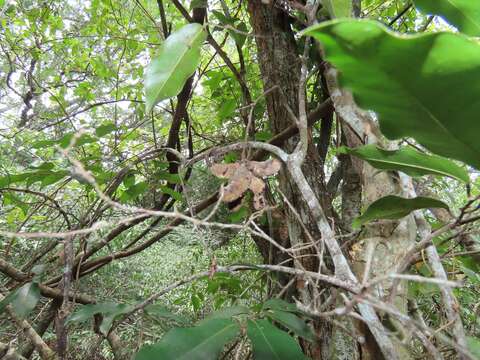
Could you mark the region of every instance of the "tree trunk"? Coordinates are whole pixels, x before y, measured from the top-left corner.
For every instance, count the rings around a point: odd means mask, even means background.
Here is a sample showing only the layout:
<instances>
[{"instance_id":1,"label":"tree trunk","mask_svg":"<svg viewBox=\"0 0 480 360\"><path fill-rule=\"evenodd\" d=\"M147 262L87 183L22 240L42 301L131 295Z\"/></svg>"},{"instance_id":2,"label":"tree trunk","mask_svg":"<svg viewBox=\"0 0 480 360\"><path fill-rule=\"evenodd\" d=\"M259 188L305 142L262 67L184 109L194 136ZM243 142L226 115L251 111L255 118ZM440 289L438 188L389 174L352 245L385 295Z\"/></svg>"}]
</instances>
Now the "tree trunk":
<instances>
[{"instance_id":1,"label":"tree trunk","mask_svg":"<svg viewBox=\"0 0 480 360\"><path fill-rule=\"evenodd\" d=\"M258 58L265 92L269 120L270 126L274 134L278 134L293 124L294 121L287 111L291 110L297 117L299 108L298 99L300 76L300 60L295 39L289 21L288 15L273 3L265 4L258 0L249 0L248 5L248 10L250 14L250 21L255 34ZM287 214L288 232L290 242L293 247L304 246L320 239L320 233L316 227L315 222L311 217L309 208L297 187L288 176L285 170L281 170L279 177L280 189L298 214L286 205L284 210ZM340 346L345 348L344 341L335 349L331 341L332 327L330 323L318 321L313 325L320 341L313 345L306 343L302 344L307 355L314 359L341 359L348 354L348 359L355 359L356 344L340 351ZM323 162L312 141L310 141L303 169L304 174L328 216L332 218L333 214L330 197L327 192L323 175ZM296 279L296 289L302 302L315 308L324 300L319 294L321 289L315 284L309 284L300 279ZM320 264L318 254L313 245L312 247L295 253L296 258L291 266L301 269L318 272ZM285 143L283 147L287 152L292 152L298 142L298 136L294 136ZM337 357L333 352L340 352L344 353L343 357ZM273 263L278 259L272 258ZM341 338L346 339L344 334ZM303 230L304 225L307 231Z\"/></svg>"}]
</instances>

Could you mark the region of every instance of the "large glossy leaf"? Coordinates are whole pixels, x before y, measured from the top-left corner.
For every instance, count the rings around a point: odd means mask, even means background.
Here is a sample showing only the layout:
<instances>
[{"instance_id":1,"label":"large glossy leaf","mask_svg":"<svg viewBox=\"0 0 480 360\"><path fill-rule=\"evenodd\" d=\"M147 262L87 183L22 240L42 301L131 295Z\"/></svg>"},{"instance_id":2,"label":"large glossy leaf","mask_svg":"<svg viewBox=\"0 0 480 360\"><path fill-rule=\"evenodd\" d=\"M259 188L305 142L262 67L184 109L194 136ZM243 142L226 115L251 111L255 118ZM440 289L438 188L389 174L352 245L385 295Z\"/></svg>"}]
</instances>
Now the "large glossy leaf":
<instances>
[{"instance_id":1,"label":"large glossy leaf","mask_svg":"<svg viewBox=\"0 0 480 360\"><path fill-rule=\"evenodd\" d=\"M38 302L40 296L40 292L39 287L37 282L31 282L24 285L11 293L4 298L0 303L0 313L4 311L4 310L7 305L11 305L15 313L20 317L24 317L34 309Z\"/></svg>"},{"instance_id":2,"label":"large glossy leaf","mask_svg":"<svg viewBox=\"0 0 480 360\"><path fill-rule=\"evenodd\" d=\"M169 360L194 360L217 359L226 343L234 339L240 331L239 326L230 319L213 319L204 321L200 325L190 328L174 328L165 334L159 343L149 346L144 346L136 355L135 360L152 360L156 359Z\"/></svg>"},{"instance_id":3,"label":"large glossy leaf","mask_svg":"<svg viewBox=\"0 0 480 360\"><path fill-rule=\"evenodd\" d=\"M67 318L66 324L77 322L82 322L91 319L94 315L99 314L103 316L101 324L99 329L105 336L108 332L114 320L120 315L129 313L133 309L132 305L113 303L115 302L105 302L107 303L89 304L82 306Z\"/></svg>"},{"instance_id":4,"label":"large glossy leaf","mask_svg":"<svg viewBox=\"0 0 480 360\"><path fill-rule=\"evenodd\" d=\"M355 219L352 225L354 229L357 228L364 224L377 219L388 219L392 220L401 218L408 215L411 212L418 209L431 208L441 208L448 209L448 205L441 201L436 199L424 197L408 198L403 198L398 196L390 195L381 198L373 202L362 215Z\"/></svg>"},{"instance_id":5,"label":"large glossy leaf","mask_svg":"<svg viewBox=\"0 0 480 360\"><path fill-rule=\"evenodd\" d=\"M151 62L146 71L145 82L146 104L147 113L155 105L162 100L175 96L180 92L186 81L194 72L200 61L200 48L207 35L201 24L193 23L184 26L179 30L171 34L165 41L160 48L158 55Z\"/></svg>"},{"instance_id":6,"label":"large glossy leaf","mask_svg":"<svg viewBox=\"0 0 480 360\"><path fill-rule=\"evenodd\" d=\"M472 36L480 36L480 2L475 0L415 0L415 4L420 11L430 14L439 15L446 19L451 24L457 27L461 31Z\"/></svg>"},{"instance_id":7,"label":"large glossy leaf","mask_svg":"<svg viewBox=\"0 0 480 360\"><path fill-rule=\"evenodd\" d=\"M296 335L308 340L312 341L316 341L316 337L312 330L305 320L294 314L290 312L280 311L276 310L272 310L267 312L268 317L276 321L290 330Z\"/></svg>"},{"instance_id":8,"label":"large glossy leaf","mask_svg":"<svg viewBox=\"0 0 480 360\"><path fill-rule=\"evenodd\" d=\"M429 155L420 152L408 147L404 147L397 150L390 151L382 149L374 145L366 145L358 148L349 148L343 147L339 148L338 152L353 155L366 161L375 168L385 170L396 170L401 171L413 177L431 174L435 175L446 176L465 182L469 182L469 177L467 171L448 159L437 156Z\"/></svg>"},{"instance_id":9,"label":"large glossy leaf","mask_svg":"<svg viewBox=\"0 0 480 360\"><path fill-rule=\"evenodd\" d=\"M306 359L295 339L271 324L268 320L249 320L247 326L247 334L252 343L254 358L256 360L277 360Z\"/></svg>"},{"instance_id":10,"label":"large glossy leaf","mask_svg":"<svg viewBox=\"0 0 480 360\"><path fill-rule=\"evenodd\" d=\"M404 137L413 137L421 144L434 153L463 161L480 169L480 142L477 137L480 132L480 122L477 117L480 112L480 82L471 80L480 78L480 44L473 40L458 34L441 33L412 36L399 36L389 31L382 25L374 21L338 20L306 29L306 34L313 36L322 43L328 60L340 71L341 84L352 91L359 106L376 111L378 115L382 132L390 139L398 139Z\"/></svg>"}]
</instances>

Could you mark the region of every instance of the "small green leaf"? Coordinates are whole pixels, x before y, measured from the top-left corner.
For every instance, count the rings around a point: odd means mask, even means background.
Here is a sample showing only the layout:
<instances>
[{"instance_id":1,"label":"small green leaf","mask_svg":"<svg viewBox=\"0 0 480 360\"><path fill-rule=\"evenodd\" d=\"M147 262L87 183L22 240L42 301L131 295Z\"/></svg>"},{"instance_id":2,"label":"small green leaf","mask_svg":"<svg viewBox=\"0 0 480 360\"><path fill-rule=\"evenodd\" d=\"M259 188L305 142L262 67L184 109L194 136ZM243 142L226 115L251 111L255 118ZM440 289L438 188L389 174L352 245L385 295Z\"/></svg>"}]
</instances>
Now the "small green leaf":
<instances>
[{"instance_id":1,"label":"small green leaf","mask_svg":"<svg viewBox=\"0 0 480 360\"><path fill-rule=\"evenodd\" d=\"M115 124L111 122L106 122L108 123L105 123L96 128L95 133L98 137L102 137L116 130L116 128Z\"/></svg>"},{"instance_id":2,"label":"small green leaf","mask_svg":"<svg viewBox=\"0 0 480 360\"><path fill-rule=\"evenodd\" d=\"M10 304L17 315L22 318L29 314L33 310L37 304L40 296L40 290L37 282L30 282L17 289L5 297L0 303L0 314L4 310L6 306Z\"/></svg>"},{"instance_id":3,"label":"small green leaf","mask_svg":"<svg viewBox=\"0 0 480 360\"><path fill-rule=\"evenodd\" d=\"M78 322L83 322L92 318L97 314L101 314L103 317L102 322L99 329L105 336L108 332L114 320L120 315L129 313L133 309L133 305L121 304L110 302L103 303L82 305L78 310L73 313L67 318L66 323L67 324Z\"/></svg>"},{"instance_id":4,"label":"small green leaf","mask_svg":"<svg viewBox=\"0 0 480 360\"><path fill-rule=\"evenodd\" d=\"M132 200L136 198L143 193L148 189L148 186L146 182L139 182L129 187L126 191L130 200L131 198Z\"/></svg>"},{"instance_id":5,"label":"small green leaf","mask_svg":"<svg viewBox=\"0 0 480 360\"><path fill-rule=\"evenodd\" d=\"M199 325L191 328L175 328L167 332L163 337L160 342L154 345L145 346L135 355L135 360L151 360L155 359L170 360L196 360L217 359L221 352L225 344L234 339L238 334L240 329L238 325L229 319L212 319L204 321Z\"/></svg>"},{"instance_id":6,"label":"small green leaf","mask_svg":"<svg viewBox=\"0 0 480 360\"><path fill-rule=\"evenodd\" d=\"M151 305L150 305L145 308L145 312L148 314L156 317L174 321L181 324L186 324L188 323L188 319L180 315L176 314L172 312L166 307L163 305L157 304L153 304Z\"/></svg>"},{"instance_id":7,"label":"small green leaf","mask_svg":"<svg viewBox=\"0 0 480 360\"><path fill-rule=\"evenodd\" d=\"M237 105L236 100L234 99L228 99L222 103L218 111L218 118L219 120L223 120L231 117L235 112Z\"/></svg>"},{"instance_id":8,"label":"small green leaf","mask_svg":"<svg viewBox=\"0 0 480 360\"><path fill-rule=\"evenodd\" d=\"M406 216L411 212L418 209L431 208L443 208L448 210L448 205L441 201L431 198L426 197L406 198L399 197L399 196L390 195L381 198L373 202L363 214L354 220L353 225L352 223L353 228L358 228L362 225L376 219L388 219L392 220L401 218Z\"/></svg>"},{"instance_id":9,"label":"small green leaf","mask_svg":"<svg viewBox=\"0 0 480 360\"><path fill-rule=\"evenodd\" d=\"M400 149L391 151L382 149L374 145L366 145L354 149L343 147L339 148L337 152L353 155L366 161L375 168L385 170L396 170L401 171L413 177L431 174L435 175L446 176L468 183L469 179L467 171L448 159L437 156L429 155L416 151L408 147L404 147Z\"/></svg>"},{"instance_id":10,"label":"small green leaf","mask_svg":"<svg viewBox=\"0 0 480 360\"><path fill-rule=\"evenodd\" d=\"M296 315L292 313L283 311L272 310L267 312L267 316L273 320L278 322L290 330L297 335L305 339L313 342L317 340L315 335L309 325L302 319Z\"/></svg>"},{"instance_id":11,"label":"small green leaf","mask_svg":"<svg viewBox=\"0 0 480 360\"><path fill-rule=\"evenodd\" d=\"M415 0L415 3L420 11L430 14L439 15L445 18L448 22L456 27L461 31L468 35L475 36L480 36L480 2L475 0Z\"/></svg>"},{"instance_id":12,"label":"small green leaf","mask_svg":"<svg viewBox=\"0 0 480 360\"><path fill-rule=\"evenodd\" d=\"M247 324L247 333L252 343L254 358L257 360L289 360L293 359L298 360L303 359L307 359L302 352L300 347L293 337L289 336L286 332L280 330L274 326L267 320L256 320L258 321L249 320Z\"/></svg>"},{"instance_id":13,"label":"small green leaf","mask_svg":"<svg viewBox=\"0 0 480 360\"><path fill-rule=\"evenodd\" d=\"M232 223L240 223L244 221L249 215L249 211L247 207L245 206L243 206L238 210L229 214L228 216L228 220Z\"/></svg>"},{"instance_id":14,"label":"small green leaf","mask_svg":"<svg viewBox=\"0 0 480 360\"><path fill-rule=\"evenodd\" d=\"M240 49L241 48L242 48L246 40L248 31L247 25L243 22L241 22L233 28L228 30L230 34Z\"/></svg>"},{"instance_id":15,"label":"small green leaf","mask_svg":"<svg viewBox=\"0 0 480 360\"><path fill-rule=\"evenodd\" d=\"M166 186L161 186L159 187L163 194L164 193L170 195L172 198L179 202L183 200L182 194Z\"/></svg>"},{"instance_id":16,"label":"small green leaf","mask_svg":"<svg viewBox=\"0 0 480 360\"><path fill-rule=\"evenodd\" d=\"M480 132L480 122L477 117L480 112L480 87L474 79L480 78L480 45L477 41L458 34L448 33L434 33L411 36L407 35L398 35L388 30L377 22L372 21L336 20L309 28L305 33L318 39L324 48L326 59L339 70L339 79L342 86L351 90L359 107L377 112L382 133L391 140L410 137L435 154L459 160L480 169L480 142L477 137ZM450 94L462 94L462 96L454 96Z\"/></svg>"},{"instance_id":17,"label":"small green leaf","mask_svg":"<svg viewBox=\"0 0 480 360\"><path fill-rule=\"evenodd\" d=\"M146 111L148 112L159 102L165 99L175 96L180 92L188 78L194 73L200 61L200 48L207 35L201 24L196 23L192 23L182 27L181 29L171 34L161 46L158 54L148 66L145 77Z\"/></svg>"},{"instance_id":18,"label":"small green leaf","mask_svg":"<svg viewBox=\"0 0 480 360\"><path fill-rule=\"evenodd\" d=\"M135 183L135 175L134 173L130 173L126 175L122 182L125 186L126 187L128 188L134 185Z\"/></svg>"}]
</instances>

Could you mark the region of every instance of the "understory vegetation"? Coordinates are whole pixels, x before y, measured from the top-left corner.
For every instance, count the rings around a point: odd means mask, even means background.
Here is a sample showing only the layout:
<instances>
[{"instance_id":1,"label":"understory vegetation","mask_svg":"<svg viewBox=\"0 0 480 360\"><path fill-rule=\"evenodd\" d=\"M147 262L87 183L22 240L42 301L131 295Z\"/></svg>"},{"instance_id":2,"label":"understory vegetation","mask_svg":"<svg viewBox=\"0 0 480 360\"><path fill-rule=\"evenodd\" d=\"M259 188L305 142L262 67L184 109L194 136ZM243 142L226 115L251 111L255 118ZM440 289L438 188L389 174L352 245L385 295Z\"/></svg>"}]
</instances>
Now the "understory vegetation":
<instances>
[{"instance_id":1,"label":"understory vegetation","mask_svg":"<svg viewBox=\"0 0 480 360\"><path fill-rule=\"evenodd\" d=\"M10 360L40 359L189 360L280 360L303 359L326 360L480 359L480 0L0 0L0 358Z\"/></svg>"}]
</instances>

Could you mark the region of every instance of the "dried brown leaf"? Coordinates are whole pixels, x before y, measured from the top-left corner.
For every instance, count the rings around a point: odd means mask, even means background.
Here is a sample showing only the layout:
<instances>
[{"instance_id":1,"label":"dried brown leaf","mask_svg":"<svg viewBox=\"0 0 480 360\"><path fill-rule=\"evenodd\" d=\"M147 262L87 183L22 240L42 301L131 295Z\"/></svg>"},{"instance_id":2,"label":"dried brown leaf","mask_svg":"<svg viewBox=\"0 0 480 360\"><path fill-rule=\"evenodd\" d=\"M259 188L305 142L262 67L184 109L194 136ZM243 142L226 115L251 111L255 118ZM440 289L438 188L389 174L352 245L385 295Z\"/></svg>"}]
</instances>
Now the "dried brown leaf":
<instances>
[{"instance_id":1,"label":"dried brown leaf","mask_svg":"<svg viewBox=\"0 0 480 360\"><path fill-rule=\"evenodd\" d=\"M224 191L223 200L225 202L230 202L240 198L249 187L251 182L252 176L251 172L243 165L238 167L238 168L230 179L229 184L225 187Z\"/></svg>"},{"instance_id":2,"label":"dried brown leaf","mask_svg":"<svg viewBox=\"0 0 480 360\"><path fill-rule=\"evenodd\" d=\"M240 165L239 163L234 163L230 164L214 164L210 167L210 171L216 176L220 178L225 178L230 179L235 173L238 169Z\"/></svg>"},{"instance_id":3,"label":"dried brown leaf","mask_svg":"<svg viewBox=\"0 0 480 360\"><path fill-rule=\"evenodd\" d=\"M263 180L254 176L253 175L250 183L249 188L254 194L258 194L263 193L263 192L265 188L265 184Z\"/></svg>"},{"instance_id":4,"label":"dried brown leaf","mask_svg":"<svg viewBox=\"0 0 480 360\"><path fill-rule=\"evenodd\" d=\"M281 162L276 159L271 159L264 161L260 162L256 161L249 161L247 164L248 169L255 175L260 177L270 176L276 174L280 170L281 166Z\"/></svg>"}]
</instances>

